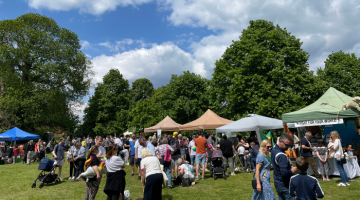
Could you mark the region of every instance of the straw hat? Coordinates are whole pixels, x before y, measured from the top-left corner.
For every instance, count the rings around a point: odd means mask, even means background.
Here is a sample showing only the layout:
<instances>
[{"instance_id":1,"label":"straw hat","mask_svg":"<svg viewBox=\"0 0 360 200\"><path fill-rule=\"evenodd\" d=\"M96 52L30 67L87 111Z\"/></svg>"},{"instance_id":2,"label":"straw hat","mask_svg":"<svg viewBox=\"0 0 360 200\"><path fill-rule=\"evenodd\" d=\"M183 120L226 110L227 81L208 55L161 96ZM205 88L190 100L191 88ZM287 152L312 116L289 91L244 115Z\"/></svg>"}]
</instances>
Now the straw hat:
<instances>
[{"instance_id":1,"label":"straw hat","mask_svg":"<svg viewBox=\"0 0 360 200\"><path fill-rule=\"evenodd\" d=\"M352 145L349 145L347 149L348 150L353 151L355 149L352 149Z\"/></svg>"}]
</instances>

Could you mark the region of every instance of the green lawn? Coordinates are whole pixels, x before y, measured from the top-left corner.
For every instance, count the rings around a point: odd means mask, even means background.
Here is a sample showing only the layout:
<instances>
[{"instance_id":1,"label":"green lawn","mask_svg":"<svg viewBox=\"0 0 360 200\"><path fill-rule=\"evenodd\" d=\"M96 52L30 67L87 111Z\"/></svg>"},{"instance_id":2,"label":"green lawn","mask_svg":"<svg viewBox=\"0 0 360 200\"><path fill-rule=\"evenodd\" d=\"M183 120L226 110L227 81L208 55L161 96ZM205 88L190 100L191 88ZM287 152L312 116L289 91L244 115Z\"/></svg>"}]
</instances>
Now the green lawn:
<instances>
[{"instance_id":1,"label":"green lawn","mask_svg":"<svg viewBox=\"0 0 360 200\"><path fill-rule=\"evenodd\" d=\"M86 185L85 182L77 182L73 183L67 180L69 176L69 164L65 163L62 177L64 181L58 185L46 185L41 189L38 188L39 182L36 189L31 188L32 183L40 172L37 168L38 164L33 162L30 166L20 163L8 165L0 165L0 199L12 200L13 199L84 199ZM210 177L208 172L204 181L198 181L196 185L188 188L177 187L172 190L165 188L163 190L163 199L189 199L193 200L202 199L251 199L253 191L251 187L252 174L239 174L238 172L236 176L231 176L226 180L219 178L216 181ZM332 182L320 182L325 194L325 199L344 200L360 199L360 178L351 180L351 186L345 187L337 187L336 184L340 181L339 177L333 177ZM127 173L126 180L126 190L130 190L131 199L136 199L142 196L141 182L137 180L137 176L129 177L130 173L130 165L124 169ZM102 192L107 179L103 177L98 194L96 199L105 200L107 196Z\"/></svg>"}]
</instances>

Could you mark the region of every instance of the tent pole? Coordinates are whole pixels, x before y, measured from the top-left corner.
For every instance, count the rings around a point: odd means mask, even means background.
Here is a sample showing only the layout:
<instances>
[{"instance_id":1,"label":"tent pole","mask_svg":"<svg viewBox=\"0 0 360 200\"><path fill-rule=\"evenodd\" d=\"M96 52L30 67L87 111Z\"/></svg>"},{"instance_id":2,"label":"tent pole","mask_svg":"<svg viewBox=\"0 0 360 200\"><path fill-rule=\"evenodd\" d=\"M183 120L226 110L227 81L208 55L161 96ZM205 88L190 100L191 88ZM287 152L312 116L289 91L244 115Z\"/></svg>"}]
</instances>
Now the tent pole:
<instances>
[{"instance_id":1,"label":"tent pole","mask_svg":"<svg viewBox=\"0 0 360 200\"><path fill-rule=\"evenodd\" d=\"M300 130L298 126L297 128L298 136L299 140L301 138L300 134Z\"/></svg>"},{"instance_id":2,"label":"tent pole","mask_svg":"<svg viewBox=\"0 0 360 200\"><path fill-rule=\"evenodd\" d=\"M259 144L260 146L261 144L261 138L260 133L260 129L257 129L256 132L257 137Z\"/></svg>"}]
</instances>

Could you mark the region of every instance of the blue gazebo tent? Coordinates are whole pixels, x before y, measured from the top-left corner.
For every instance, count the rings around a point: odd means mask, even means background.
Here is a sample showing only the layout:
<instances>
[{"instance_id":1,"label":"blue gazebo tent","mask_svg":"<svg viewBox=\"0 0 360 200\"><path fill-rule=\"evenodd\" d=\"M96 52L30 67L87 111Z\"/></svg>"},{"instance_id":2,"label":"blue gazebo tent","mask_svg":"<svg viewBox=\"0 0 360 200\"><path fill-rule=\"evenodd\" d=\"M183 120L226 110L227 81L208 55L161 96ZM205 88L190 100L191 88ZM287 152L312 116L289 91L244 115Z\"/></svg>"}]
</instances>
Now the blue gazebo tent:
<instances>
[{"instance_id":1,"label":"blue gazebo tent","mask_svg":"<svg viewBox=\"0 0 360 200\"><path fill-rule=\"evenodd\" d=\"M13 141L30 140L39 139L40 137L39 135L31 134L24 131L16 127L8 131L1 134L0 135L0 141Z\"/></svg>"}]
</instances>

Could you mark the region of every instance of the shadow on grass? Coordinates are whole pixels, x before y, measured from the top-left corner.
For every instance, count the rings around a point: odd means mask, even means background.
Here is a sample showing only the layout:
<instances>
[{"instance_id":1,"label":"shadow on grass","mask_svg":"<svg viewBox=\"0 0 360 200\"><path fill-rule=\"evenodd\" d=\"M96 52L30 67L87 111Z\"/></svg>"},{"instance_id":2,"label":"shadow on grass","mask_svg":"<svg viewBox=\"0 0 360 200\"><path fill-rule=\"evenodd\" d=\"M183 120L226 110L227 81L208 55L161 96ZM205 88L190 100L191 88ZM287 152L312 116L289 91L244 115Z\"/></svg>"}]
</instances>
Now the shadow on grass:
<instances>
[{"instance_id":1,"label":"shadow on grass","mask_svg":"<svg viewBox=\"0 0 360 200\"><path fill-rule=\"evenodd\" d=\"M171 195L162 195L162 199L165 200L172 200L173 198L173 196Z\"/></svg>"}]
</instances>

